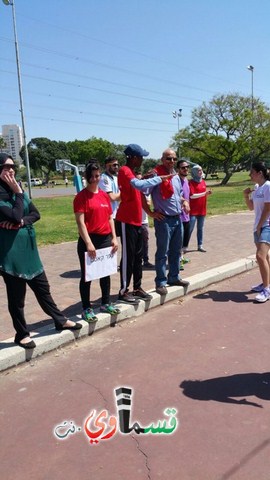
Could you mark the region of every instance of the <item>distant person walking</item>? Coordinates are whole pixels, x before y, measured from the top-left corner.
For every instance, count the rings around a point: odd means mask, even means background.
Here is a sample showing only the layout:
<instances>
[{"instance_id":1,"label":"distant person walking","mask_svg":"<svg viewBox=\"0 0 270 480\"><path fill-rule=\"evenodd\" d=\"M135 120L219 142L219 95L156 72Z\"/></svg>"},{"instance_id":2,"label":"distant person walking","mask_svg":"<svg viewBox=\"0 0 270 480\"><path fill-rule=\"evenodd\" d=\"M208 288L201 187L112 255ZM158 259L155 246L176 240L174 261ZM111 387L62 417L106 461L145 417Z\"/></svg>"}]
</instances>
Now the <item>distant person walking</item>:
<instances>
[{"instance_id":1,"label":"distant person walking","mask_svg":"<svg viewBox=\"0 0 270 480\"><path fill-rule=\"evenodd\" d=\"M206 184L203 178L203 171L200 165L194 165L191 170L191 176L193 178L189 181L190 195L190 238L193 231L197 221L197 248L199 252L206 252L203 246L203 232L205 219L207 208L207 196L212 193L211 189L207 190Z\"/></svg>"},{"instance_id":2,"label":"distant person walking","mask_svg":"<svg viewBox=\"0 0 270 480\"><path fill-rule=\"evenodd\" d=\"M57 307L50 293L50 287L40 259L36 243L35 231L33 225L40 217L39 212L17 182L15 177L16 167L11 156L0 152L0 272L5 282L8 300L8 309L13 321L14 329L16 330L15 343L25 349L31 349L36 347L35 343L30 337L29 329L26 324L24 313L24 308L27 284L32 289L40 306L46 314L53 318L56 330L60 331L65 329L78 330L83 326L74 322L65 317Z\"/></svg>"},{"instance_id":3,"label":"distant person walking","mask_svg":"<svg viewBox=\"0 0 270 480\"><path fill-rule=\"evenodd\" d=\"M255 218L253 230L254 234L254 240L256 247L256 258L261 275L262 283L251 287L251 290L259 293L255 298L256 302L263 303L270 299L270 261L269 257L270 241L270 176L269 171L263 162L257 162L252 164L250 176L255 185L254 191L248 187L243 192L246 204L249 210L254 210Z\"/></svg>"}]
</instances>

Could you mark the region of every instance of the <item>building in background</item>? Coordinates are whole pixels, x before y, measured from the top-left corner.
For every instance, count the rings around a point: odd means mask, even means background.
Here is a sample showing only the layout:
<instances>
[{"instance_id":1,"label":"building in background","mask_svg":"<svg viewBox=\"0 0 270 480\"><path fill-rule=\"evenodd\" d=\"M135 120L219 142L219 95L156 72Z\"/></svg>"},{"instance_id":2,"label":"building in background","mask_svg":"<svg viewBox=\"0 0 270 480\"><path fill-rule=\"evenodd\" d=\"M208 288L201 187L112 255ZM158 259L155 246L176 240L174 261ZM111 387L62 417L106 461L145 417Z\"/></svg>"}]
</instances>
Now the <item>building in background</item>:
<instances>
[{"instance_id":1,"label":"building in background","mask_svg":"<svg viewBox=\"0 0 270 480\"><path fill-rule=\"evenodd\" d=\"M13 159L17 162L21 164L22 160L19 154L23 144L22 130L20 126L16 125L2 125L2 137L4 141L5 145L5 147L1 149L4 152L12 155Z\"/></svg>"}]
</instances>

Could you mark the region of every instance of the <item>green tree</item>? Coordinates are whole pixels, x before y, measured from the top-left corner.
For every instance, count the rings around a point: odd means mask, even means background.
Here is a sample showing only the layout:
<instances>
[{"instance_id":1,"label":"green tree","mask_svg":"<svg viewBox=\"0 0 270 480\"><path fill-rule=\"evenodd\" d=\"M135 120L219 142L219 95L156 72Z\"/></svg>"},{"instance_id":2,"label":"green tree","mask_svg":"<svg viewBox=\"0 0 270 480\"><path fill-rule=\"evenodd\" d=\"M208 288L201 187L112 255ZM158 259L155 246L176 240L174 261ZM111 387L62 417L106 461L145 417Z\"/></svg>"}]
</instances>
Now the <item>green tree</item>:
<instances>
[{"instance_id":1,"label":"green tree","mask_svg":"<svg viewBox=\"0 0 270 480\"><path fill-rule=\"evenodd\" d=\"M91 137L90 139L84 140L78 140L72 141L67 143L67 147L69 152L69 157L74 164L87 164L90 159L95 158L99 162L101 166L104 166L105 158L109 156L115 156L121 160L122 159L123 155L124 145L117 145L101 138Z\"/></svg>"},{"instance_id":2,"label":"green tree","mask_svg":"<svg viewBox=\"0 0 270 480\"><path fill-rule=\"evenodd\" d=\"M66 143L62 141L54 141L44 137L40 137L32 139L28 144L29 161L31 169L35 171L36 173L41 172L45 178L47 182L51 172L55 171L55 159L68 158L69 151ZM24 146L19 154L24 161Z\"/></svg>"},{"instance_id":3,"label":"green tree","mask_svg":"<svg viewBox=\"0 0 270 480\"><path fill-rule=\"evenodd\" d=\"M6 147L7 146L5 141L3 137L1 135L0 137L0 152L2 152Z\"/></svg>"},{"instance_id":4,"label":"green tree","mask_svg":"<svg viewBox=\"0 0 270 480\"><path fill-rule=\"evenodd\" d=\"M248 169L252 161L264 160L270 156L270 109L259 99L254 98L252 110L251 98L242 96L236 93L232 94L215 96L208 104L204 102L201 107L193 109L191 125L175 135L172 146L180 151L181 156L189 157L192 162L201 164L209 172L218 169L223 169L226 174L221 184L226 184L234 172Z\"/></svg>"}]
</instances>

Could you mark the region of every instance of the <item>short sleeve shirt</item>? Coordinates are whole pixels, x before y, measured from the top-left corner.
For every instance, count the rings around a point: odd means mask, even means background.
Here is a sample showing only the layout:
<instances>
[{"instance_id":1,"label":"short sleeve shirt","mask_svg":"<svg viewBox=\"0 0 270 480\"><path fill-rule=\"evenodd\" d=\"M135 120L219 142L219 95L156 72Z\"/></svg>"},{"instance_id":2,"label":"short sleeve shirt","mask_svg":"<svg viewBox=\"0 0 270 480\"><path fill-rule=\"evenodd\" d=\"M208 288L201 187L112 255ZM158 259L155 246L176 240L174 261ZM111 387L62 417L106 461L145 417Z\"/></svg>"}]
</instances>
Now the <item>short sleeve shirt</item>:
<instances>
[{"instance_id":1,"label":"short sleeve shirt","mask_svg":"<svg viewBox=\"0 0 270 480\"><path fill-rule=\"evenodd\" d=\"M269 203L270 201L270 181L266 181L263 185L255 187L255 190L251 193L251 198L253 201L255 216L254 227L254 231L256 231L258 223L259 223L265 203ZM270 217L267 218L265 222L264 221L263 227L268 226L270 226Z\"/></svg>"},{"instance_id":2,"label":"short sleeve shirt","mask_svg":"<svg viewBox=\"0 0 270 480\"><path fill-rule=\"evenodd\" d=\"M110 215L112 215L112 210L109 195L101 190L96 193L91 192L85 188L77 194L74 200L73 205L74 209L74 213L84 213L84 220L88 233L93 233L97 234L104 235L111 233L111 228L109 222Z\"/></svg>"}]
</instances>

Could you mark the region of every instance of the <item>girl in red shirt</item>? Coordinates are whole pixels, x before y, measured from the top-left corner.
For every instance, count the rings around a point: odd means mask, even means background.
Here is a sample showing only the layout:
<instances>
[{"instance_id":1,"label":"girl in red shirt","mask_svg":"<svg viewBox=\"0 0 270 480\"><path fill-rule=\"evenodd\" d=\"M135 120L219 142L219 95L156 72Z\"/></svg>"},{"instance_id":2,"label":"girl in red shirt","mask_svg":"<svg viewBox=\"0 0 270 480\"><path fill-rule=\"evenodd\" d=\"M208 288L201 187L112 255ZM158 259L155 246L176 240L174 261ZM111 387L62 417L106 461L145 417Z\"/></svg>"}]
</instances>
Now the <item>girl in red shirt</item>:
<instances>
[{"instance_id":1,"label":"girl in red shirt","mask_svg":"<svg viewBox=\"0 0 270 480\"><path fill-rule=\"evenodd\" d=\"M92 322L98 320L91 306L90 299L90 291L91 281L85 281L85 251L92 258L96 258L96 249L112 247L112 253L116 253L118 246L114 224L110 199L107 193L100 190L98 186L100 179L100 166L95 162L91 162L86 166L85 176L87 184L85 188L77 194L74 200L74 212L80 235L78 241L77 248L81 269L81 277L79 286L83 310L82 313L82 318L88 322ZM102 295L102 303L100 309L101 312L112 314L116 314L121 311L110 304L110 276L100 278L100 284Z\"/></svg>"}]
</instances>

